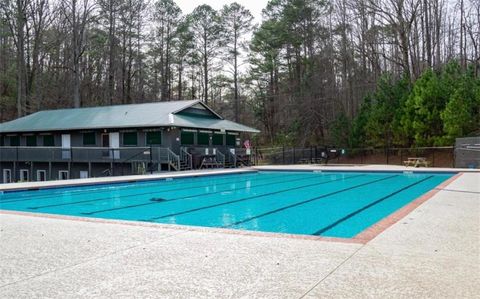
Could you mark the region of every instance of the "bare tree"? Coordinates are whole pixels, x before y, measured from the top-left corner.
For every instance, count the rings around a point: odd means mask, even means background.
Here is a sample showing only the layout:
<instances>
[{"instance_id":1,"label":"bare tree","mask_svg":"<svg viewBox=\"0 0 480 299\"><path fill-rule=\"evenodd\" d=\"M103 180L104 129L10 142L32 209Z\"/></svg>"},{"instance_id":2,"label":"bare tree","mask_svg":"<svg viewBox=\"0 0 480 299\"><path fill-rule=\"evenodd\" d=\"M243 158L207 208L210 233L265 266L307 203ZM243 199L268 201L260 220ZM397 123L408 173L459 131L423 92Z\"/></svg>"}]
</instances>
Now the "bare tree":
<instances>
[{"instance_id":1,"label":"bare tree","mask_svg":"<svg viewBox=\"0 0 480 299\"><path fill-rule=\"evenodd\" d=\"M253 17L247 9L235 2L229 5L226 5L222 8L221 17L222 26L224 30L223 43L226 49L226 61L232 65L234 92L234 115L235 121L239 121L240 114L239 107L239 64L240 50L245 50L244 36L252 30L252 26Z\"/></svg>"},{"instance_id":2,"label":"bare tree","mask_svg":"<svg viewBox=\"0 0 480 299\"><path fill-rule=\"evenodd\" d=\"M80 66L82 57L86 48L86 33L87 27L93 18L92 13L95 8L93 1L87 0L63 0L61 3L61 10L68 25L68 31L71 35L71 59L70 68L72 75L72 80L71 87L72 85L73 106L77 108L81 107L80 82L81 71Z\"/></svg>"},{"instance_id":3,"label":"bare tree","mask_svg":"<svg viewBox=\"0 0 480 299\"><path fill-rule=\"evenodd\" d=\"M216 58L219 52L220 46L220 36L222 29L219 22L220 20L216 11L208 5L200 5L189 15L189 23L191 27L191 30L194 35L194 40L197 41L197 51L202 61L203 81L203 101L208 104L209 95L208 91L209 85L209 72L211 69L214 58Z\"/></svg>"}]
</instances>

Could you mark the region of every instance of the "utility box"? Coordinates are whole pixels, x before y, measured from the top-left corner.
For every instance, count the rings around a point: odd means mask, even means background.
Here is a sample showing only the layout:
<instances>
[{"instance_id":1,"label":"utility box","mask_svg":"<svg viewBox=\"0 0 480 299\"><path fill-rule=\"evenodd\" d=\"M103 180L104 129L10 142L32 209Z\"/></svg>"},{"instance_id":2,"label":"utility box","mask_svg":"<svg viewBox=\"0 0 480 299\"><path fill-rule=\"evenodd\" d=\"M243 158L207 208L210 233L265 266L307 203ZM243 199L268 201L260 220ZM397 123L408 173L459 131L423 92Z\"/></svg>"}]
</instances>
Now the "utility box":
<instances>
[{"instance_id":1,"label":"utility box","mask_svg":"<svg viewBox=\"0 0 480 299\"><path fill-rule=\"evenodd\" d=\"M480 168L480 136L475 137L471 137L457 138L455 145L455 168L465 168L476 169Z\"/></svg>"}]
</instances>

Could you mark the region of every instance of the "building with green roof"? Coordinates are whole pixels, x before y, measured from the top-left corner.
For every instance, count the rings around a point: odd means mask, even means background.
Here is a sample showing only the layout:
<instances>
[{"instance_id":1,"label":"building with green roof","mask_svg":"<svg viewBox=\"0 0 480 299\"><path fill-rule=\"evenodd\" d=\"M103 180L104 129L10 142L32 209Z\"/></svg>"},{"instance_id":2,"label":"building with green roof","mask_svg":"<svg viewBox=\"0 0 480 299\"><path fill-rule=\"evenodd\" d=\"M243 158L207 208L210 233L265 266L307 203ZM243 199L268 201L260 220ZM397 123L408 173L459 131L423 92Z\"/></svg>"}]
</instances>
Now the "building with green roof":
<instances>
[{"instance_id":1,"label":"building with green roof","mask_svg":"<svg viewBox=\"0 0 480 299\"><path fill-rule=\"evenodd\" d=\"M204 167L217 167L236 166L250 158L239 137L259 133L256 129L227 120L200 101L190 100L98 107L41 111L12 121L0 124L0 182L27 181L92 177L110 175L135 174L165 170L181 170Z\"/></svg>"}]
</instances>

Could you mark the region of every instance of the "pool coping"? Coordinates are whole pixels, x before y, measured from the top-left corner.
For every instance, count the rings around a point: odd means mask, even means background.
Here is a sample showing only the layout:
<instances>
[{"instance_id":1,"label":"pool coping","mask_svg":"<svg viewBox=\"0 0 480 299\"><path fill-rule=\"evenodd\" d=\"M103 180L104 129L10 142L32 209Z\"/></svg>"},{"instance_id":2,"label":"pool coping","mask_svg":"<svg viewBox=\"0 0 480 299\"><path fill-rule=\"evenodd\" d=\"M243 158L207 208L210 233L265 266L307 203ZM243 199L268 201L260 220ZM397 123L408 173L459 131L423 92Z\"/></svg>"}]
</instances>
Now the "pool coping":
<instances>
[{"instance_id":1,"label":"pool coping","mask_svg":"<svg viewBox=\"0 0 480 299\"><path fill-rule=\"evenodd\" d=\"M310 240L359 244L366 244L390 227L405 217L414 210L456 180L462 176L465 172L459 172L436 186L426 193L415 199L405 206L367 228L352 238L327 237L323 236L305 235L283 233L254 231L234 229L173 224L153 223L138 221L134 221L111 219L94 218L44 213L26 212L22 211L4 210L0 209L0 215L4 214L26 216L64 220L111 224L119 224L135 226L159 228L172 229L187 231L217 233L263 237L284 238L304 240Z\"/></svg>"},{"instance_id":2,"label":"pool coping","mask_svg":"<svg viewBox=\"0 0 480 299\"><path fill-rule=\"evenodd\" d=\"M300 164L294 165L264 165L252 166L252 168L258 171L276 171L309 172L368 172L375 173L379 172L384 173L424 173L422 174L433 173L443 174L447 173L454 174L462 172L463 173L480 173L480 169L453 168L417 167L410 167L395 165L383 165L379 164L377 165L373 164L367 165L355 165L347 166L339 164L334 165Z\"/></svg>"}]
</instances>

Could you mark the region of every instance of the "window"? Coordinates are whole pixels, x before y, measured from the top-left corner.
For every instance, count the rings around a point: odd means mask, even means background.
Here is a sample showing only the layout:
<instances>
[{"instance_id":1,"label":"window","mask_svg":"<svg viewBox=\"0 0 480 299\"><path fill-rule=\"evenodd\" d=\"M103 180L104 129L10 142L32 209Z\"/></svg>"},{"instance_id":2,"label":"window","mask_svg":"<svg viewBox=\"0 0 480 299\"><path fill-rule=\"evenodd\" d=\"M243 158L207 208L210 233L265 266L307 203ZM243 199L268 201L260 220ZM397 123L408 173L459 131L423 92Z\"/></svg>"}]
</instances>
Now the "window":
<instances>
[{"instance_id":1,"label":"window","mask_svg":"<svg viewBox=\"0 0 480 299\"><path fill-rule=\"evenodd\" d=\"M4 136L0 136L0 146L4 146Z\"/></svg>"},{"instance_id":2,"label":"window","mask_svg":"<svg viewBox=\"0 0 480 299\"><path fill-rule=\"evenodd\" d=\"M37 170L37 181L44 181L48 180L46 178L46 170Z\"/></svg>"},{"instance_id":3,"label":"window","mask_svg":"<svg viewBox=\"0 0 480 299\"><path fill-rule=\"evenodd\" d=\"M123 145L126 146L137 146L137 132L124 132L123 135Z\"/></svg>"},{"instance_id":4,"label":"window","mask_svg":"<svg viewBox=\"0 0 480 299\"><path fill-rule=\"evenodd\" d=\"M10 146L20 146L20 136L10 136Z\"/></svg>"},{"instance_id":5,"label":"window","mask_svg":"<svg viewBox=\"0 0 480 299\"><path fill-rule=\"evenodd\" d=\"M3 169L3 183L11 183L12 181L11 169Z\"/></svg>"},{"instance_id":6,"label":"window","mask_svg":"<svg viewBox=\"0 0 480 299\"><path fill-rule=\"evenodd\" d=\"M236 135L232 135L228 134L226 136L226 144L229 146L235 146L236 142Z\"/></svg>"},{"instance_id":7,"label":"window","mask_svg":"<svg viewBox=\"0 0 480 299\"><path fill-rule=\"evenodd\" d=\"M86 132L88 133L83 133L83 145L96 145L96 137L95 132Z\"/></svg>"},{"instance_id":8,"label":"window","mask_svg":"<svg viewBox=\"0 0 480 299\"><path fill-rule=\"evenodd\" d=\"M194 143L194 132L186 131L181 131L181 144L184 145L193 145Z\"/></svg>"},{"instance_id":9,"label":"window","mask_svg":"<svg viewBox=\"0 0 480 299\"><path fill-rule=\"evenodd\" d=\"M149 145L161 145L162 143L162 132L160 131L154 131L150 132L146 132L146 144Z\"/></svg>"},{"instance_id":10,"label":"window","mask_svg":"<svg viewBox=\"0 0 480 299\"><path fill-rule=\"evenodd\" d=\"M81 179L86 178L88 178L89 177L88 172L89 171L80 171L80 175L79 173Z\"/></svg>"},{"instance_id":11,"label":"window","mask_svg":"<svg viewBox=\"0 0 480 299\"><path fill-rule=\"evenodd\" d=\"M224 145L224 134L215 134L214 132L212 139L212 144L215 145Z\"/></svg>"},{"instance_id":12,"label":"window","mask_svg":"<svg viewBox=\"0 0 480 299\"><path fill-rule=\"evenodd\" d=\"M62 180L68 180L69 178L69 172L66 170L60 170L59 173L59 179Z\"/></svg>"},{"instance_id":13,"label":"window","mask_svg":"<svg viewBox=\"0 0 480 299\"><path fill-rule=\"evenodd\" d=\"M200 145L209 145L209 140L210 138L209 133L201 132L199 132L197 136L197 144Z\"/></svg>"},{"instance_id":14,"label":"window","mask_svg":"<svg viewBox=\"0 0 480 299\"><path fill-rule=\"evenodd\" d=\"M37 144L37 137L34 135L28 135L30 136L26 136L26 145L29 146L36 146Z\"/></svg>"},{"instance_id":15,"label":"window","mask_svg":"<svg viewBox=\"0 0 480 299\"><path fill-rule=\"evenodd\" d=\"M43 146L54 146L54 136L52 135L44 135L43 138Z\"/></svg>"},{"instance_id":16,"label":"window","mask_svg":"<svg viewBox=\"0 0 480 299\"><path fill-rule=\"evenodd\" d=\"M29 180L29 170L27 169L21 169L20 172L20 181L24 182L28 182Z\"/></svg>"}]
</instances>

